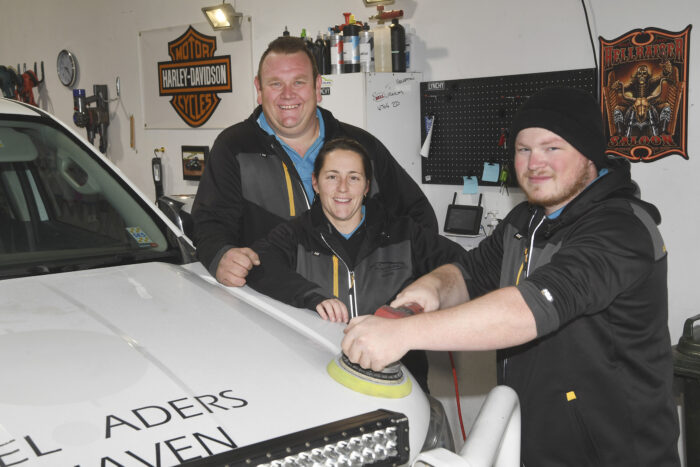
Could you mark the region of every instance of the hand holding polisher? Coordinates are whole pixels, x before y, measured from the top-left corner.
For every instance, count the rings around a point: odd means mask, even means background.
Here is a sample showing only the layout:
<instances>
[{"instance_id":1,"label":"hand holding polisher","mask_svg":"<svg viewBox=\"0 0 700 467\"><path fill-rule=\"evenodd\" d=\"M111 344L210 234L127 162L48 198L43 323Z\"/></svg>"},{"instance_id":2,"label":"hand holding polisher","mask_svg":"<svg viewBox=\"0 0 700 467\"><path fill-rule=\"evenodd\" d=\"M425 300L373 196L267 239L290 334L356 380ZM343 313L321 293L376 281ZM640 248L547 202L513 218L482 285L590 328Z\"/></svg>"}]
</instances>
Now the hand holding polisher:
<instances>
[{"instance_id":1,"label":"hand holding polisher","mask_svg":"<svg viewBox=\"0 0 700 467\"><path fill-rule=\"evenodd\" d=\"M381 371L376 371L364 368L358 364L351 362L345 354L341 353L328 364L327 371L332 378L341 384L360 393L387 398L401 398L410 394L412 387L411 379L404 373L400 362L391 363ZM385 318L396 319L420 313L424 310L418 304L410 303L396 308L385 305L376 310L374 315Z\"/></svg>"}]
</instances>

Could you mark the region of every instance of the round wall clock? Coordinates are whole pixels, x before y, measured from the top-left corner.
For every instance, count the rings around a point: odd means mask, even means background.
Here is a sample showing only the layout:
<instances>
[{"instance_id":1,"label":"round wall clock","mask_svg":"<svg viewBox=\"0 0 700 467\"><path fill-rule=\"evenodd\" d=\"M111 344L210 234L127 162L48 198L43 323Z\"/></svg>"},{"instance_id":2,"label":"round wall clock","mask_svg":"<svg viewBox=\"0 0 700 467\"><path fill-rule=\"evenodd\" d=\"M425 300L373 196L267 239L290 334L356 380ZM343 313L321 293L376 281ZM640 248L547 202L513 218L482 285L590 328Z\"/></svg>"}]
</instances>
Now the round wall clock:
<instances>
[{"instance_id":1,"label":"round wall clock","mask_svg":"<svg viewBox=\"0 0 700 467\"><path fill-rule=\"evenodd\" d=\"M70 87L75 83L77 76L77 61L74 55L69 50L64 49L59 52L57 59L57 73L60 81L64 86Z\"/></svg>"}]
</instances>

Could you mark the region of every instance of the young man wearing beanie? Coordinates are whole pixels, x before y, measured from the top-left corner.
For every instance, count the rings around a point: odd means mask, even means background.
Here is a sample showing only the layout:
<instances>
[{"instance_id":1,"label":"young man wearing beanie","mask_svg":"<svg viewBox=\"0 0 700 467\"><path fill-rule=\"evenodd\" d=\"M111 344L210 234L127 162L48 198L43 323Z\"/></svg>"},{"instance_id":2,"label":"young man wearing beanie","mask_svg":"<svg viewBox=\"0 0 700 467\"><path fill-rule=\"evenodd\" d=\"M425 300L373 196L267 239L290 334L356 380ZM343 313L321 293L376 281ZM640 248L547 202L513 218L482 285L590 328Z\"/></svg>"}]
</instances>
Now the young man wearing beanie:
<instances>
[{"instance_id":1,"label":"young man wearing beanie","mask_svg":"<svg viewBox=\"0 0 700 467\"><path fill-rule=\"evenodd\" d=\"M636 185L631 181L629 162L606 159L601 114L593 98L582 90L546 89L530 97L515 115L511 132L517 178L529 200L515 207L493 232L476 249L466 252L460 263L443 266L416 281L399 294L392 307L415 301L431 312L393 321L366 315L352 320L346 330L342 351L354 362L378 370L412 349L439 350L498 350L498 383L512 387L520 398L522 421L521 456L524 466L679 466L677 439L679 430L672 388L672 356L667 321L667 263L664 242L657 228L661 216L654 206L635 197Z\"/></svg>"}]
</instances>

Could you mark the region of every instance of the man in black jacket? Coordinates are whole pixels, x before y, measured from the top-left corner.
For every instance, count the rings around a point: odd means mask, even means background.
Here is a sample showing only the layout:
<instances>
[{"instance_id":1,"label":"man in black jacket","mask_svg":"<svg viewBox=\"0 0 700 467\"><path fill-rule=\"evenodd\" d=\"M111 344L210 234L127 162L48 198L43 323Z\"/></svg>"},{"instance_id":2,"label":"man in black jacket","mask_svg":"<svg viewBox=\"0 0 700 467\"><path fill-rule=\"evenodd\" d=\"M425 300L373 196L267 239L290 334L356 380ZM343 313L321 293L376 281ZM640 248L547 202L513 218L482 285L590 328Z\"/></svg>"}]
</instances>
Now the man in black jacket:
<instances>
[{"instance_id":1,"label":"man in black jacket","mask_svg":"<svg viewBox=\"0 0 700 467\"><path fill-rule=\"evenodd\" d=\"M193 207L194 239L199 260L220 283L230 286L243 286L248 272L260 259L249 246L256 240L266 235L273 226L297 216L308 208L313 200L311 180L314 159L324 141L338 137L348 137L359 141L371 156L375 174L369 196L379 198L390 212L397 215L408 215L421 225L437 232L437 221L431 205L419 187L399 165L382 143L366 131L338 121L326 110L319 108L321 79L312 56L302 39L282 36L272 42L261 58L255 82L259 106L248 119L224 130L217 138L213 146L200 183Z\"/></svg>"},{"instance_id":2,"label":"man in black jacket","mask_svg":"<svg viewBox=\"0 0 700 467\"><path fill-rule=\"evenodd\" d=\"M515 116L511 132L517 178L529 200L515 207L488 238L456 264L440 267L403 290L391 306L416 301L430 312L396 321L367 316L353 319L347 329L342 348L351 361L378 370L410 349L443 350L498 350L498 383L513 387L519 396L522 418L522 460L525 466L679 466L677 440L679 429L672 388L673 370L668 322L666 249L657 227L661 217L654 206L636 198L628 161L607 160L600 110L588 93L573 89L546 89L530 97Z\"/></svg>"}]
</instances>

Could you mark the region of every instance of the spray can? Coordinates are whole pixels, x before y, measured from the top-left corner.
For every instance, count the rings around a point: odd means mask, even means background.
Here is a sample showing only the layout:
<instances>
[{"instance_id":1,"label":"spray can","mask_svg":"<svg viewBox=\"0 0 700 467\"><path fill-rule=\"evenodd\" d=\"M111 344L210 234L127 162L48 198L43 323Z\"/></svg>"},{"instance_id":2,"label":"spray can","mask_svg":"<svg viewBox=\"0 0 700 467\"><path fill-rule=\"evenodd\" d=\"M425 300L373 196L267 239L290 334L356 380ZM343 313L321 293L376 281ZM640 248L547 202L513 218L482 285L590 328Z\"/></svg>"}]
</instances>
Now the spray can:
<instances>
[{"instance_id":1,"label":"spray can","mask_svg":"<svg viewBox=\"0 0 700 467\"><path fill-rule=\"evenodd\" d=\"M402 25L400 25L397 18L393 18L392 23L390 27L391 31L391 46L392 68L392 72L406 72L405 41L405 30Z\"/></svg>"},{"instance_id":2,"label":"spray can","mask_svg":"<svg viewBox=\"0 0 700 467\"><path fill-rule=\"evenodd\" d=\"M338 26L334 28L330 28L330 54L331 74L340 74L344 72L343 65L343 39L340 33Z\"/></svg>"},{"instance_id":3,"label":"spray can","mask_svg":"<svg viewBox=\"0 0 700 467\"><path fill-rule=\"evenodd\" d=\"M373 32L369 29L369 24L365 23L359 34L359 40L360 62L362 72L373 72L375 68L374 65L374 45Z\"/></svg>"},{"instance_id":4,"label":"spray can","mask_svg":"<svg viewBox=\"0 0 700 467\"><path fill-rule=\"evenodd\" d=\"M345 73L359 72L361 70L360 61L359 36L360 27L356 23L353 15L349 15L349 22L343 26L343 55L344 69Z\"/></svg>"}]
</instances>

